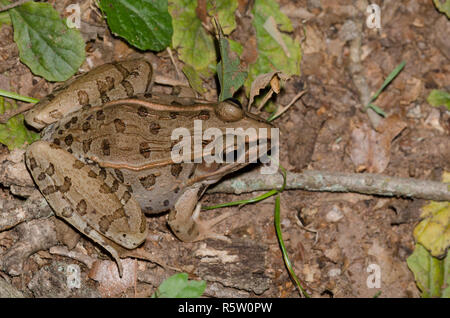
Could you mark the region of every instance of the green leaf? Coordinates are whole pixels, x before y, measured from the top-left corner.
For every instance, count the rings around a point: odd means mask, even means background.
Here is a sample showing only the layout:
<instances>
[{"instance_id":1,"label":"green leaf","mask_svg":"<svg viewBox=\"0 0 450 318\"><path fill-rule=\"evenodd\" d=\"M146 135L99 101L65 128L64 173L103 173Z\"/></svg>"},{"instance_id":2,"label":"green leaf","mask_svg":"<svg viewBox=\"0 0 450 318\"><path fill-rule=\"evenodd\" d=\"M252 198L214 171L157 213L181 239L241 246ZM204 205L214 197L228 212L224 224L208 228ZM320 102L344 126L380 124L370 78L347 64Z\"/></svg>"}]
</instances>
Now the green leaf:
<instances>
[{"instance_id":1,"label":"green leaf","mask_svg":"<svg viewBox=\"0 0 450 318\"><path fill-rule=\"evenodd\" d=\"M218 1L208 1L207 6L209 15L217 17L220 22L224 35L228 35L236 28L235 13L238 7L238 1L234 0L222 0Z\"/></svg>"},{"instance_id":2,"label":"green leaf","mask_svg":"<svg viewBox=\"0 0 450 318\"><path fill-rule=\"evenodd\" d=\"M203 77L209 77L215 73L218 58L215 43L214 35L206 31L196 13L197 1L187 0L169 0L169 11L173 19L174 34L172 40L172 46L177 49L180 58L185 64L189 64L197 73ZM215 7L208 1L209 14L218 17L223 24L225 35L235 29L236 25L234 16L237 3L235 0L224 0L222 1L217 1ZM232 51L240 55L243 49L239 43L229 40L230 47Z\"/></svg>"},{"instance_id":3,"label":"green leaf","mask_svg":"<svg viewBox=\"0 0 450 318\"><path fill-rule=\"evenodd\" d=\"M414 252L408 257L407 262L408 266L415 276L416 284L422 292L422 297L428 298L431 297L435 297L450 298L450 259L448 254L444 259L440 260L434 257L420 244L416 244Z\"/></svg>"},{"instance_id":4,"label":"green leaf","mask_svg":"<svg viewBox=\"0 0 450 318\"><path fill-rule=\"evenodd\" d=\"M220 92L219 101L223 101L227 99L232 97L235 92L243 85L247 77L247 73L241 65L240 60L236 53L235 53L230 50L230 46L228 40L225 38L221 28L218 22L216 22L216 26L218 30L218 34L219 48L221 57L221 61L217 64L217 71L220 84Z\"/></svg>"},{"instance_id":5,"label":"green leaf","mask_svg":"<svg viewBox=\"0 0 450 318\"><path fill-rule=\"evenodd\" d=\"M375 112L383 117L386 117L387 116L385 112L379 107L376 105L372 103L369 103L367 107L370 108L375 111Z\"/></svg>"},{"instance_id":6,"label":"green leaf","mask_svg":"<svg viewBox=\"0 0 450 318\"><path fill-rule=\"evenodd\" d=\"M0 143L1 143L7 146L9 150L16 148L20 148L24 146L28 145L35 141L39 139L39 134L28 130L24 124L24 117L21 113L11 118L4 124L0 124ZM6 111L17 108L16 104L14 103L5 102L3 97L0 97L0 114L2 114Z\"/></svg>"},{"instance_id":7,"label":"green leaf","mask_svg":"<svg viewBox=\"0 0 450 318\"><path fill-rule=\"evenodd\" d=\"M200 20L197 18L196 11L197 1L187 0L169 0L169 11L173 18L173 25L174 31L172 41L173 48L177 48L180 59L187 64L191 65L196 71L208 75L211 73L208 68L211 64L215 64L217 59L213 36L205 31Z\"/></svg>"},{"instance_id":8,"label":"green leaf","mask_svg":"<svg viewBox=\"0 0 450 318\"><path fill-rule=\"evenodd\" d=\"M447 18L450 18L450 0L445 0L445 3L444 0L433 0L434 3L437 9L441 12L446 14Z\"/></svg>"},{"instance_id":9,"label":"green leaf","mask_svg":"<svg viewBox=\"0 0 450 318\"><path fill-rule=\"evenodd\" d=\"M278 3L273 0L266 1L255 1L252 12L254 16L253 22L256 32L258 52L258 58L256 62L250 65L249 76L245 84L246 90L249 91L252 82L258 75L271 72L275 70L281 71L288 75L296 75L300 74L300 63L302 54L299 41L292 39L289 35L278 32L291 32L293 28L289 18L280 11ZM267 28L271 23L265 24L273 19L278 29L271 28L275 32L269 33Z\"/></svg>"},{"instance_id":10,"label":"green leaf","mask_svg":"<svg viewBox=\"0 0 450 318\"><path fill-rule=\"evenodd\" d=\"M3 24L11 24L11 22L9 14L6 10L5 12L1 12L0 15L0 29Z\"/></svg>"},{"instance_id":11,"label":"green leaf","mask_svg":"<svg viewBox=\"0 0 450 318\"><path fill-rule=\"evenodd\" d=\"M404 67L406 63L403 60L387 77L380 88L371 98L369 102L370 105L374 100L376 100L383 90L391 83Z\"/></svg>"},{"instance_id":12,"label":"green leaf","mask_svg":"<svg viewBox=\"0 0 450 318\"><path fill-rule=\"evenodd\" d=\"M178 273L164 280L157 290L152 296L152 298L196 298L202 295L206 287L206 281L200 281L188 280L188 274L184 273Z\"/></svg>"},{"instance_id":13,"label":"green leaf","mask_svg":"<svg viewBox=\"0 0 450 318\"><path fill-rule=\"evenodd\" d=\"M449 111L450 109L450 94L447 92L440 90L435 90L432 90L427 98L428 103L433 106L438 107L442 105L446 106Z\"/></svg>"},{"instance_id":14,"label":"green leaf","mask_svg":"<svg viewBox=\"0 0 450 318\"><path fill-rule=\"evenodd\" d=\"M100 0L100 7L102 11L106 16L108 24L114 34L126 39L132 45L142 50L146 50L161 51L170 45L173 32L171 15L168 12L168 5L167 0Z\"/></svg>"},{"instance_id":15,"label":"green leaf","mask_svg":"<svg viewBox=\"0 0 450 318\"><path fill-rule=\"evenodd\" d=\"M187 78L191 87L199 93L201 94L205 93L205 89L203 87L202 83L203 83L199 75L191 65L187 64L185 64L182 70L185 75Z\"/></svg>"},{"instance_id":16,"label":"green leaf","mask_svg":"<svg viewBox=\"0 0 450 318\"><path fill-rule=\"evenodd\" d=\"M450 202L439 202L431 201L429 204L423 207L421 217L424 218L416 227L414 230L414 236L416 241L428 249L434 257L442 257L450 245ZM443 182L450 183L450 173L444 171L443 178Z\"/></svg>"},{"instance_id":17,"label":"green leaf","mask_svg":"<svg viewBox=\"0 0 450 318\"><path fill-rule=\"evenodd\" d=\"M19 7L9 10L14 29L14 40L18 45L21 61L27 65L35 75L39 75L50 81L64 81L74 75L85 59L85 44L78 30L68 28L65 23L60 17L58 12L48 3L43 3L27 2Z\"/></svg>"},{"instance_id":18,"label":"green leaf","mask_svg":"<svg viewBox=\"0 0 450 318\"><path fill-rule=\"evenodd\" d=\"M35 103L39 102L39 99L38 99L31 97L21 95L13 92L2 90L0 88L0 96L22 101L30 103Z\"/></svg>"}]
</instances>

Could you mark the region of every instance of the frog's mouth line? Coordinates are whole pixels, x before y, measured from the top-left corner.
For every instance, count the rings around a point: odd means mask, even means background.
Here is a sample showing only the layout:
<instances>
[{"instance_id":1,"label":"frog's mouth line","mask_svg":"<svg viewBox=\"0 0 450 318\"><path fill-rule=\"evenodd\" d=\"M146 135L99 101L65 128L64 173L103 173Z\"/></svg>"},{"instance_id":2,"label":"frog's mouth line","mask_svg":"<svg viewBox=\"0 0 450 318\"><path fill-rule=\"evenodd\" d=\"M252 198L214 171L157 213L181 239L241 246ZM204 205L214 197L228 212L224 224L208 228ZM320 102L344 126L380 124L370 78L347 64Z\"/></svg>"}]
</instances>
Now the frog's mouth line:
<instances>
[{"instance_id":1,"label":"frog's mouth line","mask_svg":"<svg viewBox=\"0 0 450 318\"><path fill-rule=\"evenodd\" d=\"M262 157L270 155L271 152L275 146L272 147L270 140L266 141L262 141L266 143L267 149L264 153L259 153L260 145L262 144L258 144L258 147L251 147L250 143L246 142L245 147L246 151L240 155L236 145L226 148L221 155L224 159L223 163L214 163L215 167L209 170L206 163L200 164L202 168L196 168L204 170L202 174L189 180L189 182L184 186L189 186L199 182L204 182L207 180L209 185L215 183L223 176L238 170L252 163L258 163ZM228 159L233 158L233 161L228 163L225 160L228 155ZM239 154L242 158L236 159Z\"/></svg>"}]
</instances>

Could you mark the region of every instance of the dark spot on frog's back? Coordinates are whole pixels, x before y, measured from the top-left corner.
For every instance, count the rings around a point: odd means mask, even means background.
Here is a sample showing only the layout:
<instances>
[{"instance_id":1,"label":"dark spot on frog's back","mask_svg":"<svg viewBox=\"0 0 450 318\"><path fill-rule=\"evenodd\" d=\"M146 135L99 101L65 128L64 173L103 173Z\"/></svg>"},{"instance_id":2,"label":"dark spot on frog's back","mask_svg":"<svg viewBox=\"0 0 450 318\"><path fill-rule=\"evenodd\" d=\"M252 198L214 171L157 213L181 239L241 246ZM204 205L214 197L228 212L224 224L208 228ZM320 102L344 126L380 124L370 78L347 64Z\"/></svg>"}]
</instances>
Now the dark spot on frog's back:
<instances>
[{"instance_id":1,"label":"dark spot on frog's back","mask_svg":"<svg viewBox=\"0 0 450 318\"><path fill-rule=\"evenodd\" d=\"M45 173L41 172L38 176L37 178L39 181L43 181L46 177Z\"/></svg>"},{"instance_id":2,"label":"dark spot on frog's back","mask_svg":"<svg viewBox=\"0 0 450 318\"><path fill-rule=\"evenodd\" d=\"M81 106L85 106L89 105L89 96L87 92L83 90L79 90L77 93L78 99L78 101Z\"/></svg>"},{"instance_id":3,"label":"dark spot on frog's back","mask_svg":"<svg viewBox=\"0 0 450 318\"><path fill-rule=\"evenodd\" d=\"M140 117L144 117L148 116L148 112L147 108L146 108L142 106L138 108L138 114Z\"/></svg>"},{"instance_id":4,"label":"dark spot on frog's back","mask_svg":"<svg viewBox=\"0 0 450 318\"><path fill-rule=\"evenodd\" d=\"M105 94L107 93L102 93L100 96L102 103L104 104L110 101L110 98Z\"/></svg>"},{"instance_id":5,"label":"dark spot on frog's back","mask_svg":"<svg viewBox=\"0 0 450 318\"><path fill-rule=\"evenodd\" d=\"M83 152L86 153L90 150L91 145L92 141L92 139L86 139L88 140L83 140Z\"/></svg>"},{"instance_id":6,"label":"dark spot on frog's back","mask_svg":"<svg viewBox=\"0 0 450 318\"><path fill-rule=\"evenodd\" d=\"M73 209L69 206L67 206L63 208L62 215L63 217L68 218L72 217L73 213Z\"/></svg>"},{"instance_id":7,"label":"dark spot on frog's back","mask_svg":"<svg viewBox=\"0 0 450 318\"><path fill-rule=\"evenodd\" d=\"M81 161L77 159L74 163L73 166L73 168L78 169L79 169L83 168L85 164Z\"/></svg>"},{"instance_id":8,"label":"dark spot on frog's back","mask_svg":"<svg viewBox=\"0 0 450 318\"><path fill-rule=\"evenodd\" d=\"M109 156L110 154L110 144L109 140L105 139L104 139L101 146L102 152L104 156Z\"/></svg>"},{"instance_id":9,"label":"dark spot on frog's back","mask_svg":"<svg viewBox=\"0 0 450 318\"><path fill-rule=\"evenodd\" d=\"M130 99L134 94L134 89L132 85L129 81L125 80L124 79L121 83L125 89L127 95Z\"/></svg>"},{"instance_id":10,"label":"dark spot on frog's back","mask_svg":"<svg viewBox=\"0 0 450 318\"><path fill-rule=\"evenodd\" d=\"M150 175L143 177L139 178L139 180L142 186L147 189L152 186L156 183L156 176L154 174L150 174Z\"/></svg>"},{"instance_id":11,"label":"dark spot on frog's back","mask_svg":"<svg viewBox=\"0 0 450 318\"><path fill-rule=\"evenodd\" d=\"M69 191L71 187L71 179L68 177L64 177L64 181L63 185L59 186L58 190L62 193L65 193Z\"/></svg>"},{"instance_id":12,"label":"dark spot on frog's back","mask_svg":"<svg viewBox=\"0 0 450 318\"><path fill-rule=\"evenodd\" d=\"M90 170L89 169L88 176L88 177L93 178L97 178L97 175L94 171Z\"/></svg>"},{"instance_id":13,"label":"dark spot on frog's back","mask_svg":"<svg viewBox=\"0 0 450 318\"><path fill-rule=\"evenodd\" d=\"M115 85L115 79L113 77L107 76L106 77L107 89L110 90L114 89Z\"/></svg>"},{"instance_id":14,"label":"dark spot on frog's back","mask_svg":"<svg viewBox=\"0 0 450 318\"><path fill-rule=\"evenodd\" d=\"M119 63L117 62L112 62L111 64L120 72L123 78L124 78L128 77L130 72L124 67Z\"/></svg>"},{"instance_id":15,"label":"dark spot on frog's back","mask_svg":"<svg viewBox=\"0 0 450 318\"><path fill-rule=\"evenodd\" d=\"M73 142L73 136L70 134L68 135L64 138L64 141L67 146L71 146Z\"/></svg>"},{"instance_id":16,"label":"dark spot on frog's back","mask_svg":"<svg viewBox=\"0 0 450 318\"><path fill-rule=\"evenodd\" d=\"M116 118L114 121L114 123L115 129L117 133L123 133L125 130L126 126L124 122L120 119Z\"/></svg>"},{"instance_id":17,"label":"dark spot on frog's back","mask_svg":"<svg viewBox=\"0 0 450 318\"><path fill-rule=\"evenodd\" d=\"M54 144L59 146L60 144L60 140L57 138L56 137L53 141L53 145Z\"/></svg>"},{"instance_id":18,"label":"dark spot on frog's back","mask_svg":"<svg viewBox=\"0 0 450 318\"><path fill-rule=\"evenodd\" d=\"M165 207L169 206L170 203L169 200L164 200L163 204Z\"/></svg>"},{"instance_id":19,"label":"dark spot on frog's back","mask_svg":"<svg viewBox=\"0 0 450 318\"><path fill-rule=\"evenodd\" d=\"M171 112L169 116L170 116L171 119L176 119L179 114L178 112Z\"/></svg>"},{"instance_id":20,"label":"dark spot on frog's back","mask_svg":"<svg viewBox=\"0 0 450 318\"><path fill-rule=\"evenodd\" d=\"M89 122L87 121L86 121L82 124L82 128L83 132L85 132L89 131L91 127Z\"/></svg>"},{"instance_id":21,"label":"dark spot on frog's back","mask_svg":"<svg viewBox=\"0 0 450 318\"><path fill-rule=\"evenodd\" d=\"M104 216L100 219L99 224L99 229L101 233L105 234L108 229L109 229L111 222L108 218L107 216Z\"/></svg>"},{"instance_id":22,"label":"dark spot on frog's back","mask_svg":"<svg viewBox=\"0 0 450 318\"><path fill-rule=\"evenodd\" d=\"M97 87L101 95L106 93L112 89L114 88L115 81L114 78L110 77L111 76L106 76L105 81L99 80L96 81Z\"/></svg>"},{"instance_id":23,"label":"dark spot on frog's back","mask_svg":"<svg viewBox=\"0 0 450 318\"><path fill-rule=\"evenodd\" d=\"M85 200L83 199L79 201L76 207L76 210L78 214L82 216L86 214L87 208L87 204Z\"/></svg>"},{"instance_id":24,"label":"dark spot on frog's back","mask_svg":"<svg viewBox=\"0 0 450 318\"><path fill-rule=\"evenodd\" d=\"M55 193L59 190L58 189L56 186L52 185L50 186L49 186L43 189L42 192L45 195L47 195Z\"/></svg>"},{"instance_id":25,"label":"dark spot on frog's back","mask_svg":"<svg viewBox=\"0 0 450 318\"><path fill-rule=\"evenodd\" d=\"M30 157L29 160L29 167L32 171L33 170L36 168L37 168L37 164L35 159L32 157Z\"/></svg>"},{"instance_id":26,"label":"dark spot on frog's back","mask_svg":"<svg viewBox=\"0 0 450 318\"><path fill-rule=\"evenodd\" d=\"M104 168L101 168L99 173L98 176L103 180L105 180L107 176L106 171Z\"/></svg>"},{"instance_id":27,"label":"dark spot on frog's back","mask_svg":"<svg viewBox=\"0 0 450 318\"><path fill-rule=\"evenodd\" d=\"M171 167L171 172L172 176L177 177L178 177L181 172L183 168L181 164L172 164Z\"/></svg>"},{"instance_id":28,"label":"dark spot on frog's back","mask_svg":"<svg viewBox=\"0 0 450 318\"><path fill-rule=\"evenodd\" d=\"M90 235L89 234L93 229L91 226L87 225L84 230L84 232L86 235Z\"/></svg>"},{"instance_id":29,"label":"dark spot on frog's back","mask_svg":"<svg viewBox=\"0 0 450 318\"><path fill-rule=\"evenodd\" d=\"M46 170L45 171L45 172L47 175L51 176L53 175L55 170L54 169L54 165L51 163L50 163Z\"/></svg>"},{"instance_id":30,"label":"dark spot on frog's back","mask_svg":"<svg viewBox=\"0 0 450 318\"><path fill-rule=\"evenodd\" d=\"M123 174L119 169L114 169L115 174L118 180L122 183L124 183L124 179Z\"/></svg>"},{"instance_id":31,"label":"dark spot on frog's back","mask_svg":"<svg viewBox=\"0 0 450 318\"><path fill-rule=\"evenodd\" d=\"M111 187L111 191L114 193L118 190L119 186L119 183L115 178Z\"/></svg>"},{"instance_id":32,"label":"dark spot on frog's back","mask_svg":"<svg viewBox=\"0 0 450 318\"><path fill-rule=\"evenodd\" d=\"M139 146L139 151L142 156L147 159L149 158L151 153L151 149L149 143L147 142L141 142Z\"/></svg>"},{"instance_id":33,"label":"dark spot on frog's back","mask_svg":"<svg viewBox=\"0 0 450 318\"><path fill-rule=\"evenodd\" d=\"M99 192L104 194L111 193L113 192L111 188L107 185L103 183L100 187Z\"/></svg>"},{"instance_id":34,"label":"dark spot on frog's back","mask_svg":"<svg viewBox=\"0 0 450 318\"><path fill-rule=\"evenodd\" d=\"M158 134L160 129L161 129L161 127L158 123L154 122L151 122L149 125L149 129L150 133L154 134L152 135L156 135Z\"/></svg>"},{"instance_id":35,"label":"dark spot on frog's back","mask_svg":"<svg viewBox=\"0 0 450 318\"><path fill-rule=\"evenodd\" d=\"M103 110L98 110L96 113L96 119L100 121L106 120L105 119L105 115Z\"/></svg>"}]
</instances>

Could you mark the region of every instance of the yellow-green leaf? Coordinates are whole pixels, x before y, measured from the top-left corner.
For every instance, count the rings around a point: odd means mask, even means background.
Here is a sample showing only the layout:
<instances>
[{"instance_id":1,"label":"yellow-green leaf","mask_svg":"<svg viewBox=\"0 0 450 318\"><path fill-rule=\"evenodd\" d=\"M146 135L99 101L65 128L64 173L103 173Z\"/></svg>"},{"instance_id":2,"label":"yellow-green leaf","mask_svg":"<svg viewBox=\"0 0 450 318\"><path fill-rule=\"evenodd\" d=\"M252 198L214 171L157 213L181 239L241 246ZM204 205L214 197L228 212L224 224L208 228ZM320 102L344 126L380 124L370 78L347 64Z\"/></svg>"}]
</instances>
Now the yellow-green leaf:
<instances>
[{"instance_id":1,"label":"yellow-green leaf","mask_svg":"<svg viewBox=\"0 0 450 318\"><path fill-rule=\"evenodd\" d=\"M234 0L222 0L218 1L208 1L207 5L208 9L209 16L216 16L218 19L222 28L224 34L229 35L236 27L235 12L238 7L238 1Z\"/></svg>"},{"instance_id":2,"label":"yellow-green leaf","mask_svg":"<svg viewBox=\"0 0 450 318\"><path fill-rule=\"evenodd\" d=\"M187 64L185 64L182 70L185 75L187 78L191 87L199 93L202 94L205 92L205 89L203 88L202 81L199 75L191 65Z\"/></svg>"},{"instance_id":3,"label":"yellow-green leaf","mask_svg":"<svg viewBox=\"0 0 450 318\"><path fill-rule=\"evenodd\" d=\"M187 64L191 65L196 71L207 71L210 64L215 64L216 60L216 53L213 36L206 32L196 14L197 1L187 0L169 0L169 11L173 18L173 27L174 31L172 39L172 45L177 51L181 60Z\"/></svg>"},{"instance_id":4,"label":"yellow-green leaf","mask_svg":"<svg viewBox=\"0 0 450 318\"><path fill-rule=\"evenodd\" d=\"M164 280L158 288L156 292L152 296L152 298L195 298L200 297L203 293L206 287L206 282L202 280L201 281L191 280L188 279L188 273L177 273Z\"/></svg>"},{"instance_id":5,"label":"yellow-green leaf","mask_svg":"<svg viewBox=\"0 0 450 318\"><path fill-rule=\"evenodd\" d=\"M434 3L437 9L441 12L446 14L447 18L450 18L450 0L433 0Z\"/></svg>"},{"instance_id":6,"label":"yellow-green leaf","mask_svg":"<svg viewBox=\"0 0 450 318\"><path fill-rule=\"evenodd\" d=\"M422 292L422 297L426 298L433 297L450 298L450 258L448 255L443 259L441 260L432 256L421 244L416 244L414 252L408 257L407 262L408 266L415 276L416 284Z\"/></svg>"},{"instance_id":7,"label":"yellow-green leaf","mask_svg":"<svg viewBox=\"0 0 450 318\"><path fill-rule=\"evenodd\" d=\"M24 124L24 117L21 113L9 119L5 124L0 124L0 143L1 143L7 146L9 150L22 147L27 145L39 139L39 134L36 133L27 129ZM17 108L16 104L14 103L5 102L3 97L0 97L0 114L2 114L6 111Z\"/></svg>"},{"instance_id":8,"label":"yellow-green leaf","mask_svg":"<svg viewBox=\"0 0 450 318\"><path fill-rule=\"evenodd\" d=\"M417 242L421 244L429 250L434 257L442 257L450 245L450 202L437 202L431 201L429 204L423 207L421 217L424 218L416 227L414 230L414 236ZM443 182L450 182L450 173L444 171L443 178Z\"/></svg>"},{"instance_id":9,"label":"yellow-green leaf","mask_svg":"<svg viewBox=\"0 0 450 318\"><path fill-rule=\"evenodd\" d=\"M449 93L445 91L435 89L433 90L432 90L427 98L428 103L433 106L438 107L442 105L445 105L448 110L450 110L450 93Z\"/></svg>"},{"instance_id":10,"label":"yellow-green leaf","mask_svg":"<svg viewBox=\"0 0 450 318\"><path fill-rule=\"evenodd\" d=\"M275 71L281 71L288 75L296 75L300 74L300 63L302 54L301 52L300 43L289 35L281 32L291 32L293 28L289 18L280 11L278 3L273 0L256 1L253 8L252 12L254 16L253 22L256 32L258 52L258 58L256 62L250 65L249 74L245 86L248 92L253 81L258 75Z\"/></svg>"}]
</instances>

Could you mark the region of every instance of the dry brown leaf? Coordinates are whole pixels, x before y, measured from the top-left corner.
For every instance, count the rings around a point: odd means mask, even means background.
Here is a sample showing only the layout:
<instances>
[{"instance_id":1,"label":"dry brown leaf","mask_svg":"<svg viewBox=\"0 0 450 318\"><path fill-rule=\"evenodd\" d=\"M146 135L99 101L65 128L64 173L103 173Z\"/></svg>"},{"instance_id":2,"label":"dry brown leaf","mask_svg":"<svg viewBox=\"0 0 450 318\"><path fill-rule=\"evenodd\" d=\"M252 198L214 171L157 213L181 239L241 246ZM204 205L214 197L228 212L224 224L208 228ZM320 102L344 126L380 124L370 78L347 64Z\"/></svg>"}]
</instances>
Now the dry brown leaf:
<instances>
[{"instance_id":1,"label":"dry brown leaf","mask_svg":"<svg viewBox=\"0 0 450 318\"><path fill-rule=\"evenodd\" d=\"M128 258L126 259L120 259L123 267L123 272L122 279L119 275L116 262L108 260L99 260L94 263L89 273L90 278L99 282L99 292L105 297L111 297L126 291L129 287L134 287L137 279L137 261L133 259Z\"/></svg>"},{"instance_id":2,"label":"dry brown leaf","mask_svg":"<svg viewBox=\"0 0 450 318\"><path fill-rule=\"evenodd\" d=\"M271 96L272 96L273 92L279 93L280 89L280 80L285 81L289 79L289 77L280 71L273 71L273 72L262 74L255 78L251 85L250 92L250 97L248 107L250 109L254 101L255 96L259 95L261 89L263 89L270 84L271 88L269 92L266 95L263 102L258 107L259 110Z\"/></svg>"},{"instance_id":3,"label":"dry brown leaf","mask_svg":"<svg viewBox=\"0 0 450 318\"><path fill-rule=\"evenodd\" d=\"M372 173L380 173L384 171L389 163L390 159L391 141L406 127L406 123L400 120L398 116L394 115L387 118L377 127L377 131L373 130L368 123L352 121L351 124L352 129L351 136L350 156L352 161L356 167L356 171L360 172L364 171Z\"/></svg>"},{"instance_id":4,"label":"dry brown leaf","mask_svg":"<svg viewBox=\"0 0 450 318\"><path fill-rule=\"evenodd\" d=\"M288 58L292 57L291 56L288 48L286 44L283 39L281 34L277 27L277 24L275 20L272 16L269 16L265 22L263 26L264 28L270 35L281 47Z\"/></svg>"}]
</instances>

